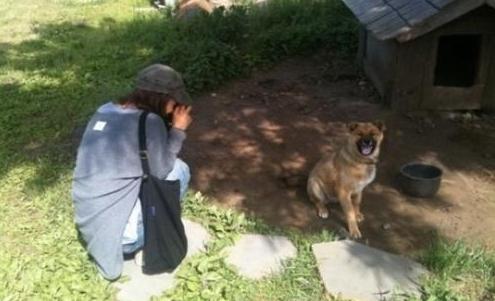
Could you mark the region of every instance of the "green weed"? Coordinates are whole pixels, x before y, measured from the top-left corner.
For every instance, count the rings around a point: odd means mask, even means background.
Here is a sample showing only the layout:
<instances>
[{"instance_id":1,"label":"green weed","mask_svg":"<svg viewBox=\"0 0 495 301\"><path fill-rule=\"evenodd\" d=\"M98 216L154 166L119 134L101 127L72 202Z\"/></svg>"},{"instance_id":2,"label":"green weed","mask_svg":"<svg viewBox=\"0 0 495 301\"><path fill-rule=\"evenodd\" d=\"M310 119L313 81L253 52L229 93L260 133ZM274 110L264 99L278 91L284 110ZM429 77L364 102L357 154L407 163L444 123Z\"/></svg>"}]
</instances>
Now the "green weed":
<instances>
[{"instance_id":1,"label":"green weed","mask_svg":"<svg viewBox=\"0 0 495 301\"><path fill-rule=\"evenodd\" d=\"M433 273L424 282L422 286L422 295L420 300L431 301L486 301L495 299L494 282L495 284L495 258L493 254L486 251L482 248L478 246L470 246L461 241L454 241L438 238L428 249L424 251L420 261Z\"/></svg>"},{"instance_id":2,"label":"green weed","mask_svg":"<svg viewBox=\"0 0 495 301\"><path fill-rule=\"evenodd\" d=\"M465 273L470 273L485 277L495 277L495 264L486 251L479 247L473 247L462 241L450 241L439 238L435 243L431 245L427 252L423 255L422 260L427 267L443 277L447 277L456 278Z\"/></svg>"}]
</instances>

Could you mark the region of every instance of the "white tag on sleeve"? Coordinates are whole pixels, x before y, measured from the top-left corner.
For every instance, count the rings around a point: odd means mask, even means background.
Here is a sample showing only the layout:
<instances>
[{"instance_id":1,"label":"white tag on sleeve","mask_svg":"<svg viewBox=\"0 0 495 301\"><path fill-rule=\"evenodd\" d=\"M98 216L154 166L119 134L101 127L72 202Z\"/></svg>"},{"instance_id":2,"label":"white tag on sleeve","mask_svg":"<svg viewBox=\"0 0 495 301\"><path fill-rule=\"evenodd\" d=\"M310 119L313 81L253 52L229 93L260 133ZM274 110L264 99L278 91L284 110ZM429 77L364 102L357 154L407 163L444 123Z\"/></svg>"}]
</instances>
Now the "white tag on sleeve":
<instances>
[{"instance_id":1,"label":"white tag on sleeve","mask_svg":"<svg viewBox=\"0 0 495 301\"><path fill-rule=\"evenodd\" d=\"M103 130L105 127L107 123L103 121L97 121L93 128L93 130L98 131L103 131Z\"/></svg>"}]
</instances>

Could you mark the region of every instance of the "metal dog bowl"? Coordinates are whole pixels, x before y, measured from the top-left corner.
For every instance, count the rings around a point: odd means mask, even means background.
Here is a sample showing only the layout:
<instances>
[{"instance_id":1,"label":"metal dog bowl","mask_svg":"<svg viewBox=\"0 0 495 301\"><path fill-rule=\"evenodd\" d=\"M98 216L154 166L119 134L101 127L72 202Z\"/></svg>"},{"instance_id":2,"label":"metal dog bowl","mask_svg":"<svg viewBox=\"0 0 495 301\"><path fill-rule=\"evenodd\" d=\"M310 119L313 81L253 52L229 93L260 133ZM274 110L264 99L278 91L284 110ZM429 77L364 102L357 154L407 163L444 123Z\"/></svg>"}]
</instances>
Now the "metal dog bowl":
<instances>
[{"instance_id":1,"label":"metal dog bowl","mask_svg":"<svg viewBox=\"0 0 495 301\"><path fill-rule=\"evenodd\" d=\"M399 185L404 192L415 197L430 197L436 194L440 186L442 174L442 170L435 166L419 162L417 163L411 163L401 166L400 173L398 178L399 182Z\"/></svg>"}]
</instances>

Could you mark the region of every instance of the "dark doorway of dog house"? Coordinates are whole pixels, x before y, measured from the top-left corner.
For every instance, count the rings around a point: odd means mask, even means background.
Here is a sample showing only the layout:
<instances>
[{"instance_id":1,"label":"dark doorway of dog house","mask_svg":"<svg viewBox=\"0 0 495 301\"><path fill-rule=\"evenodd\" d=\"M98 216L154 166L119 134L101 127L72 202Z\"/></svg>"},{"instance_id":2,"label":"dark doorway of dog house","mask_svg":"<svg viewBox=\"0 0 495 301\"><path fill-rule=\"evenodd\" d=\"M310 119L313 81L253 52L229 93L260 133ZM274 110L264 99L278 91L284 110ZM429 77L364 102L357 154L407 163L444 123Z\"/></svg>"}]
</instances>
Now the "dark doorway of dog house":
<instances>
[{"instance_id":1,"label":"dark doorway of dog house","mask_svg":"<svg viewBox=\"0 0 495 301\"><path fill-rule=\"evenodd\" d=\"M479 61L481 50L482 35L451 35L449 36L441 36L438 40L438 47L434 81L434 86L459 87L472 87L479 79Z\"/></svg>"}]
</instances>

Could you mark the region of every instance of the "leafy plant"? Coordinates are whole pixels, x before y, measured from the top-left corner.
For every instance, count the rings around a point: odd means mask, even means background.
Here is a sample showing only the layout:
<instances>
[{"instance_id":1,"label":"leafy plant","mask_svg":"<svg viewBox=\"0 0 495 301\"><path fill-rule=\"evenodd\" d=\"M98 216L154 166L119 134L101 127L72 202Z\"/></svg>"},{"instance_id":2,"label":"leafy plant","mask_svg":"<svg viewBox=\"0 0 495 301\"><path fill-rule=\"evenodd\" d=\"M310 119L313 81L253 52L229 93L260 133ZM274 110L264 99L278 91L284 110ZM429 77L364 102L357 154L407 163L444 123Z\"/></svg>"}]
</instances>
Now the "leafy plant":
<instances>
[{"instance_id":1,"label":"leafy plant","mask_svg":"<svg viewBox=\"0 0 495 301\"><path fill-rule=\"evenodd\" d=\"M200 91L214 87L230 79L245 75L254 67L263 67L288 55L303 54L323 48L352 52L356 50L357 40L357 26L354 18L339 0L306 2L294 0L274 0L262 5L234 6L228 10L221 7L214 10L212 14L201 13L182 22L176 23L174 19L169 19L165 22L175 25L163 28L174 28L162 39L167 41L158 52L160 61L168 62L183 72L188 87L193 91ZM174 36L174 41L169 44L170 36Z\"/></svg>"},{"instance_id":2,"label":"leafy plant","mask_svg":"<svg viewBox=\"0 0 495 301\"><path fill-rule=\"evenodd\" d=\"M427 250L422 257L422 260L428 268L445 277L449 277L453 278L458 277L464 273L471 273L488 277L492 277L495 276L495 263L491 260L486 251L479 247L475 248L470 247L464 242L459 240L455 241L450 241L445 239L439 238Z\"/></svg>"}]
</instances>

